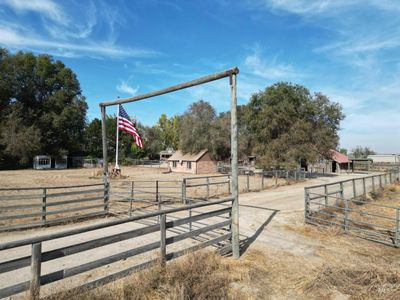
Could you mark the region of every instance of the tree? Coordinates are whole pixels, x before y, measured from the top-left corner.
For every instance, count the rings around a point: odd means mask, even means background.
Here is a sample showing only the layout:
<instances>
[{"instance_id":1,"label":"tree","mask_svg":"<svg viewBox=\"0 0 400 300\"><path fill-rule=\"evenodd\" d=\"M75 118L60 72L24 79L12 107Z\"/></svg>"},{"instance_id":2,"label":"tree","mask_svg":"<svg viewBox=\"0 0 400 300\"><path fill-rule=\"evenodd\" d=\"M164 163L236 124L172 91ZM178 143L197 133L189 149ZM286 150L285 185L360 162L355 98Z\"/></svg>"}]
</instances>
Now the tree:
<instances>
[{"instance_id":1,"label":"tree","mask_svg":"<svg viewBox=\"0 0 400 300\"><path fill-rule=\"evenodd\" d=\"M8 156L15 164L24 163L31 159L33 155L42 153L56 156L67 153L71 155L81 153L83 147L87 105L85 99L82 95L79 82L72 70L68 68L60 61L54 61L49 55L42 55L36 56L31 53L19 52L13 55L4 49L0 49L0 127L2 134L0 141L0 157ZM10 122L10 116L19 124L17 129L12 119ZM28 142L22 138L32 136L32 140ZM24 151L13 151L20 148Z\"/></svg>"},{"instance_id":2,"label":"tree","mask_svg":"<svg viewBox=\"0 0 400 300\"><path fill-rule=\"evenodd\" d=\"M178 124L179 118L176 116L169 118L163 113L160 117L158 122L156 126L160 131L160 141L158 141L162 144L160 145L162 149L170 148L177 149L179 145L179 134L178 129L179 131Z\"/></svg>"},{"instance_id":3,"label":"tree","mask_svg":"<svg viewBox=\"0 0 400 300\"><path fill-rule=\"evenodd\" d=\"M348 153L347 149L343 148L340 148L339 152L345 155L349 154Z\"/></svg>"},{"instance_id":4,"label":"tree","mask_svg":"<svg viewBox=\"0 0 400 300\"><path fill-rule=\"evenodd\" d=\"M354 158L359 159L366 158L370 155L373 155L377 153L368 147L357 146L353 149L352 150L352 154Z\"/></svg>"},{"instance_id":5,"label":"tree","mask_svg":"<svg viewBox=\"0 0 400 300\"><path fill-rule=\"evenodd\" d=\"M200 101L193 103L185 113L180 117L179 124L179 148L185 153L197 153L204 149L208 149L211 153L214 157L216 153L215 144L214 146L215 137L212 133L211 127L216 119L216 113L214 108L207 102L200 100Z\"/></svg>"},{"instance_id":6,"label":"tree","mask_svg":"<svg viewBox=\"0 0 400 300\"><path fill-rule=\"evenodd\" d=\"M341 106L337 103L330 102L327 97L319 93L312 95L305 87L281 82L267 88L262 92L257 93L252 96L247 107L245 119L252 137L251 150L257 157L262 166L296 166L302 159L311 162L316 162L323 156L327 156L330 149L335 149L339 140L338 133L340 122L344 117Z\"/></svg>"}]
</instances>

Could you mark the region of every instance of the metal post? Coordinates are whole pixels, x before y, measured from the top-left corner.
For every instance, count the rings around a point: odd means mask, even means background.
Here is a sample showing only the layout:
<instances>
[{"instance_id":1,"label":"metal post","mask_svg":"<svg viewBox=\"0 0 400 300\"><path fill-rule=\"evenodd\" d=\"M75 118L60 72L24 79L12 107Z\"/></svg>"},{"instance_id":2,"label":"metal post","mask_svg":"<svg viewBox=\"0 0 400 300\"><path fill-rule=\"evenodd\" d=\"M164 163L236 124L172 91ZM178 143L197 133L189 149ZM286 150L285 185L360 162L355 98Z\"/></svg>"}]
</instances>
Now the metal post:
<instances>
[{"instance_id":1,"label":"metal post","mask_svg":"<svg viewBox=\"0 0 400 300\"><path fill-rule=\"evenodd\" d=\"M132 216L132 208L133 204L134 192L134 181L132 181L131 184L131 195L130 202L129 215Z\"/></svg>"},{"instance_id":2,"label":"metal post","mask_svg":"<svg viewBox=\"0 0 400 300\"><path fill-rule=\"evenodd\" d=\"M344 196L344 186L343 182L340 182L340 196L343 200Z\"/></svg>"},{"instance_id":3,"label":"metal post","mask_svg":"<svg viewBox=\"0 0 400 300\"><path fill-rule=\"evenodd\" d=\"M159 183L157 179L155 183L156 184L155 189L155 194L156 192L155 197L156 197L155 200L158 204L159 200Z\"/></svg>"},{"instance_id":4,"label":"metal post","mask_svg":"<svg viewBox=\"0 0 400 300\"><path fill-rule=\"evenodd\" d=\"M30 291L30 299L33 300L37 300L39 299L40 291L40 286L41 264L41 243L34 243L36 244L32 244L31 269Z\"/></svg>"},{"instance_id":5,"label":"metal post","mask_svg":"<svg viewBox=\"0 0 400 300\"><path fill-rule=\"evenodd\" d=\"M207 190L206 199L209 200L210 192L210 186L209 177L206 177L206 184L207 184L206 186Z\"/></svg>"},{"instance_id":6,"label":"metal post","mask_svg":"<svg viewBox=\"0 0 400 300\"><path fill-rule=\"evenodd\" d=\"M191 208L192 204L192 200L190 199L189 199L189 231L192 231L192 206Z\"/></svg>"},{"instance_id":7,"label":"metal post","mask_svg":"<svg viewBox=\"0 0 400 300\"><path fill-rule=\"evenodd\" d=\"M305 205L304 218L304 222L307 223L307 221L309 213L309 191L306 187L304 190L305 190Z\"/></svg>"},{"instance_id":8,"label":"metal post","mask_svg":"<svg viewBox=\"0 0 400 300\"><path fill-rule=\"evenodd\" d=\"M231 189L233 201L232 208L232 252L234 258L239 258L240 254L239 241L239 209L238 186L238 138L237 115L237 102L236 87L237 75L233 73L230 77L231 108L231 170L232 176L231 185Z\"/></svg>"},{"instance_id":9,"label":"metal post","mask_svg":"<svg viewBox=\"0 0 400 300\"><path fill-rule=\"evenodd\" d=\"M362 178L363 190L363 195L366 195L366 186L365 177Z\"/></svg>"},{"instance_id":10,"label":"metal post","mask_svg":"<svg viewBox=\"0 0 400 300\"><path fill-rule=\"evenodd\" d=\"M355 199L357 197L356 188L355 179L352 180L353 188L353 198Z\"/></svg>"},{"instance_id":11,"label":"metal post","mask_svg":"<svg viewBox=\"0 0 400 300\"><path fill-rule=\"evenodd\" d=\"M231 176L228 175L228 194L231 194Z\"/></svg>"},{"instance_id":12,"label":"metal post","mask_svg":"<svg viewBox=\"0 0 400 300\"><path fill-rule=\"evenodd\" d=\"M381 190L383 188L382 183L382 176L380 173L379 178L379 183Z\"/></svg>"},{"instance_id":13,"label":"metal post","mask_svg":"<svg viewBox=\"0 0 400 300\"><path fill-rule=\"evenodd\" d=\"M275 173L275 187L277 187L278 176L277 171L276 169L274 173Z\"/></svg>"},{"instance_id":14,"label":"metal post","mask_svg":"<svg viewBox=\"0 0 400 300\"><path fill-rule=\"evenodd\" d=\"M392 180L392 174L390 171L389 176L390 185L393 181Z\"/></svg>"},{"instance_id":15,"label":"metal post","mask_svg":"<svg viewBox=\"0 0 400 300\"><path fill-rule=\"evenodd\" d=\"M182 203L185 204L186 204L186 179L183 179L182 182Z\"/></svg>"},{"instance_id":16,"label":"metal post","mask_svg":"<svg viewBox=\"0 0 400 300\"><path fill-rule=\"evenodd\" d=\"M45 188L43 189L42 202L42 211L41 220L45 225L46 221L46 211L47 207L46 209L47 195L47 189Z\"/></svg>"},{"instance_id":17,"label":"metal post","mask_svg":"<svg viewBox=\"0 0 400 300\"><path fill-rule=\"evenodd\" d=\"M161 214L160 219L160 262L162 266L164 266L166 261L166 214Z\"/></svg>"},{"instance_id":18,"label":"metal post","mask_svg":"<svg viewBox=\"0 0 400 300\"><path fill-rule=\"evenodd\" d=\"M248 172L247 176L246 181L247 179L247 192L250 192L250 182L249 178L250 176Z\"/></svg>"}]
</instances>

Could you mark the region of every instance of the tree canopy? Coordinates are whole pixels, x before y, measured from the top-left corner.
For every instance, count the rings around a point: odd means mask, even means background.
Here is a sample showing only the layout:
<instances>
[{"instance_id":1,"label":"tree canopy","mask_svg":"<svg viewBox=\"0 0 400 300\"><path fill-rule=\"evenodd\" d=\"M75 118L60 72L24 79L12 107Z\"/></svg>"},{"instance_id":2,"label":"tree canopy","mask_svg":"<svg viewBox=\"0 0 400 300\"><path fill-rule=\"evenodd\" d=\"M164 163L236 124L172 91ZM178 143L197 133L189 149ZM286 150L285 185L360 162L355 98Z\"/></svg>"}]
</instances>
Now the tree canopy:
<instances>
[{"instance_id":1,"label":"tree canopy","mask_svg":"<svg viewBox=\"0 0 400 300\"><path fill-rule=\"evenodd\" d=\"M4 49L0 49L0 127L1 131L0 142L0 164L8 160L23 164L29 162L33 156L39 153L54 155L74 154L82 152L86 119L87 104L81 92L80 85L75 74L60 61L54 61L49 55L42 55L36 56L31 53L19 52L15 54L10 54Z\"/></svg>"}]
</instances>

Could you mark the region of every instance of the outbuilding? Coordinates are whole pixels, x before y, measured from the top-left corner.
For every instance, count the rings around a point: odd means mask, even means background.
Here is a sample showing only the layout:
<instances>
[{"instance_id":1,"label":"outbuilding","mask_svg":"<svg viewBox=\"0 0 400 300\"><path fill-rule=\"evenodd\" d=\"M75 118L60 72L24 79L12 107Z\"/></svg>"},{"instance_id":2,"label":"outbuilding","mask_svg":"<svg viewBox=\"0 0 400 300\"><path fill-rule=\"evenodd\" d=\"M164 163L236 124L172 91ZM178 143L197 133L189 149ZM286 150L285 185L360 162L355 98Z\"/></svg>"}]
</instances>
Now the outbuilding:
<instances>
[{"instance_id":1,"label":"outbuilding","mask_svg":"<svg viewBox=\"0 0 400 300\"><path fill-rule=\"evenodd\" d=\"M194 154L188 153L184 154L181 150L177 150L168 160L169 167L172 172L176 172L196 174L200 174L213 173L217 171L217 163L212 158L207 150L203 150L199 152Z\"/></svg>"},{"instance_id":2,"label":"outbuilding","mask_svg":"<svg viewBox=\"0 0 400 300\"><path fill-rule=\"evenodd\" d=\"M368 159L372 160L374 164L399 164L400 162L400 155L396 154L377 154L373 155L369 155L368 158Z\"/></svg>"}]
</instances>

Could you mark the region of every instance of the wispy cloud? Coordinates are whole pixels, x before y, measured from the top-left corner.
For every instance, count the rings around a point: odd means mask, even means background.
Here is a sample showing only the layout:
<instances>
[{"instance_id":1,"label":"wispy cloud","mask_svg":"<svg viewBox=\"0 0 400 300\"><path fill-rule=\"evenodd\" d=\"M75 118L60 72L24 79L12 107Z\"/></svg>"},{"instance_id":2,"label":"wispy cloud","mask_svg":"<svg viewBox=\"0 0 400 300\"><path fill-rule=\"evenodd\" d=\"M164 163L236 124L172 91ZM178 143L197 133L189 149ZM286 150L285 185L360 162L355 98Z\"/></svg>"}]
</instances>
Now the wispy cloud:
<instances>
[{"instance_id":1,"label":"wispy cloud","mask_svg":"<svg viewBox=\"0 0 400 300\"><path fill-rule=\"evenodd\" d=\"M0 11L0 45L15 50L27 50L37 52L45 52L53 55L67 57L75 57L88 56L96 58L109 57L117 58L136 57L153 57L160 54L150 49L128 46L121 46L116 42L115 27L121 18L119 17L117 7L102 7L107 5L101 1L102 9L98 12L93 1L85 2L85 7L81 7L78 2L74 7L74 12L70 11L70 7L62 6L62 2L57 2L50 0L27 1L17 0L0 0L0 6L6 7L16 14L25 13L34 13L41 17L37 23L30 23L30 18L16 19L10 12ZM97 25L102 30L93 35Z\"/></svg>"},{"instance_id":2,"label":"wispy cloud","mask_svg":"<svg viewBox=\"0 0 400 300\"><path fill-rule=\"evenodd\" d=\"M272 80L287 80L295 78L300 78L305 76L305 73L297 71L293 66L289 64L279 63L277 57L273 57L272 59L268 59L262 58L260 54L255 52L246 57L244 61L244 67L246 68L246 72L249 72L255 75L265 79Z\"/></svg>"},{"instance_id":3,"label":"wispy cloud","mask_svg":"<svg viewBox=\"0 0 400 300\"><path fill-rule=\"evenodd\" d=\"M136 95L139 89L139 87L134 87L130 86L127 82L122 81L119 85L116 86L117 91L124 94L128 94L128 95L132 96Z\"/></svg>"}]
</instances>

